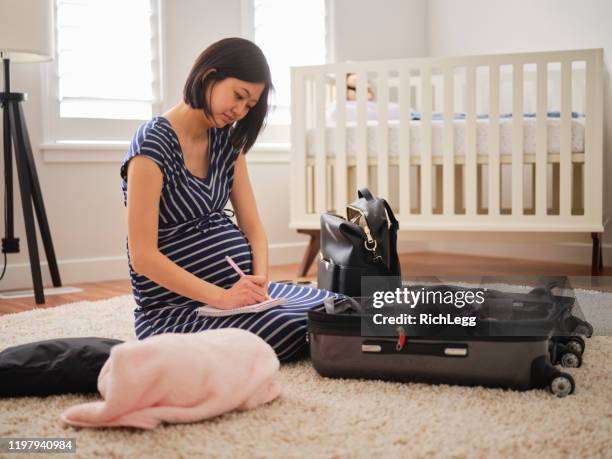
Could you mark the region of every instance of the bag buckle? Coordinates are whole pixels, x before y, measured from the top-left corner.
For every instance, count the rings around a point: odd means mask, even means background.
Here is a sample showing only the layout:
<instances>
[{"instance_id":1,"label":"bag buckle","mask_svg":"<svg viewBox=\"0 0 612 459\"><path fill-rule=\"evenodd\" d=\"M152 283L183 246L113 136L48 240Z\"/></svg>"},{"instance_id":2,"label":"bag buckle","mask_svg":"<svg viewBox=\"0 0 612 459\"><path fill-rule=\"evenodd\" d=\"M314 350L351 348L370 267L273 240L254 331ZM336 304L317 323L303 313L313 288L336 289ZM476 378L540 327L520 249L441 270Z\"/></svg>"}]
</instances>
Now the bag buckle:
<instances>
[{"instance_id":1,"label":"bag buckle","mask_svg":"<svg viewBox=\"0 0 612 459\"><path fill-rule=\"evenodd\" d=\"M377 241L371 238L368 233L369 238L365 241L364 240L364 245L366 249L370 251L375 252L377 247ZM370 243L370 247L369 245Z\"/></svg>"}]
</instances>

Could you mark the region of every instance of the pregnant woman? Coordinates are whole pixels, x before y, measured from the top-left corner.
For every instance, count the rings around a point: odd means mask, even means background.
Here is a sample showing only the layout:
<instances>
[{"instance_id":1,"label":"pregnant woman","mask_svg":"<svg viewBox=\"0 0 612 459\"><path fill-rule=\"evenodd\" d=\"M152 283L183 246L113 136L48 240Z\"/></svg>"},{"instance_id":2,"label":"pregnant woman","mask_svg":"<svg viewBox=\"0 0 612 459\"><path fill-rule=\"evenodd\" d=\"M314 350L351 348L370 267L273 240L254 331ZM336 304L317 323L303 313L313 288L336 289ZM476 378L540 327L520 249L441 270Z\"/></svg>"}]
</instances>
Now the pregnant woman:
<instances>
[{"instance_id":1,"label":"pregnant woman","mask_svg":"<svg viewBox=\"0 0 612 459\"><path fill-rule=\"evenodd\" d=\"M253 145L263 125L268 110L268 94L272 84L268 64L261 50L250 41L238 38L228 38L212 44L196 59L183 89L183 100L161 116L157 116L144 124L136 131L120 171L128 224L127 250L132 289L138 307L134 310L136 335L140 339L165 332L188 333L224 327L242 328L259 335L273 347L282 362L302 355L306 349L306 311L334 294L320 289L268 282L268 243L258 212L248 173L245 155ZM287 305L254 314L237 314L224 317L198 316L196 309L204 304L223 309L233 309L269 298L286 297ZM226 260L229 255L246 275L240 277ZM234 211L225 208L229 198ZM237 224L232 221L235 212Z\"/></svg>"}]
</instances>

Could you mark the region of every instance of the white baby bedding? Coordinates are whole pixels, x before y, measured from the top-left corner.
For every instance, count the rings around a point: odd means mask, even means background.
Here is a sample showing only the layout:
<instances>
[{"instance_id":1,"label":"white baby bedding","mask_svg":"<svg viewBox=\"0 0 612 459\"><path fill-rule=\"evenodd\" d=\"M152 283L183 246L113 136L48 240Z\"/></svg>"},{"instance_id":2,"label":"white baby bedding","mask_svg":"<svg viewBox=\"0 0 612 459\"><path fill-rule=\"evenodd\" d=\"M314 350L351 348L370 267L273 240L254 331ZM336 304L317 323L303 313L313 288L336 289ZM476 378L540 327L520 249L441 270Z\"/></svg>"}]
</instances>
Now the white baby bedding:
<instances>
[{"instance_id":1,"label":"white baby bedding","mask_svg":"<svg viewBox=\"0 0 612 459\"><path fill-rule=\"evenodd\" d=\"M375 103L369 102L367 109L367 150L368 156L376 156L378 151L378 124L376 117ZM560 150L560 142L561 122L560 118L547 118L547 150L549 154L558 154ZM523 153L533 155L536 151L536 118L523 118ZM388 140L389 156L399 156L399 122L397 118L398 114L391 110L392 105L389 112L388 131ZM348 156L356 156L357 132L356 117L354 111L347 105L346 142ZM477 155L487 155L489 151L489 119L476 119L476 137ZM576 153L584 152L584 118L571 118L571 152ZM503 118L499 120L500 126L500 154L512 154L512 118ZM454 122L454 155L465 155L466 149L466 120L457 118ZM432 120L432 156L443 156L443 140L444 122L440 120ZM413 120L410 124L410 156L416 156L421 154L422 135L421 130L422 122ZM335 136L335 121L328 111L326 131L326 154L333 157L336 153ZM315 129L309 129L307 133L307 153L310 157L315 155Z\"/></svg>"}]
</instances>

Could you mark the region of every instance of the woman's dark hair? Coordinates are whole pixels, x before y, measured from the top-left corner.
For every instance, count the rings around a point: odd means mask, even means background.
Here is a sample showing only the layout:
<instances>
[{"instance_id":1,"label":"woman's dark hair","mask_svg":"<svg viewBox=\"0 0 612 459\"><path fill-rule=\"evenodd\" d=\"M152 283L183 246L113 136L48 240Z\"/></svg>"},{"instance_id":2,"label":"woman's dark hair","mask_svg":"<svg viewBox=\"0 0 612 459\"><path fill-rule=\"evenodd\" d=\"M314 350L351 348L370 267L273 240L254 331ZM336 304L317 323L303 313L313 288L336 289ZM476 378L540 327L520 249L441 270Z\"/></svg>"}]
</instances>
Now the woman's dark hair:
<instances>
[{"instance_id":1,"label":"woman's dark hair","mask_svg":"<svg viewBox=\"0 0 612 459\"><path fill-rule=\"evenodd\" d=\"M211 90L217 82L229 77L252 83L264 83L265 86L257 103L248 112L246 116L236 123L231 132L230 141L234 148L242 149L245 153L251 148L264 124L268 108L268 98L269 92L273 87L268 63L261 49L251 41L240 38L227 38L216 42L205 49L197 58L189 74L183 90L183 96L184 102L194 109L202 109L207 117L213 116L205 96L210 85Z\"/></svg>"}]
</instances>

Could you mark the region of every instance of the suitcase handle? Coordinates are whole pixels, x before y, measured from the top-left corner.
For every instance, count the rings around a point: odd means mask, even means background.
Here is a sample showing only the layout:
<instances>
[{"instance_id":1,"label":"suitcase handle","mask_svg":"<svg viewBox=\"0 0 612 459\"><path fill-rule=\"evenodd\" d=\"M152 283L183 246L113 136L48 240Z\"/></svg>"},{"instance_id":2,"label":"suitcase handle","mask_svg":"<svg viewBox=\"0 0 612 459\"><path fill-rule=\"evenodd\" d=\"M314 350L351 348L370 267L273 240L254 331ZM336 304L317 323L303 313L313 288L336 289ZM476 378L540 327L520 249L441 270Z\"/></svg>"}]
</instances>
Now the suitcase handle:
<instances>
[{"instance_id":1,"label":"suitcase handle","mask_svg":"<svg viewBox=\"0 0 612 459\"><path fill-rule=\"evenodd\" d=\"M452 343L422 343L411 341L406 341L406 343L399 351L394 340L364 340L361 347L362 353L393 354L428 355L443 357L458 357L463 358L468 356L468 347L466 344Z\"/></svg>"}]
</instances>

